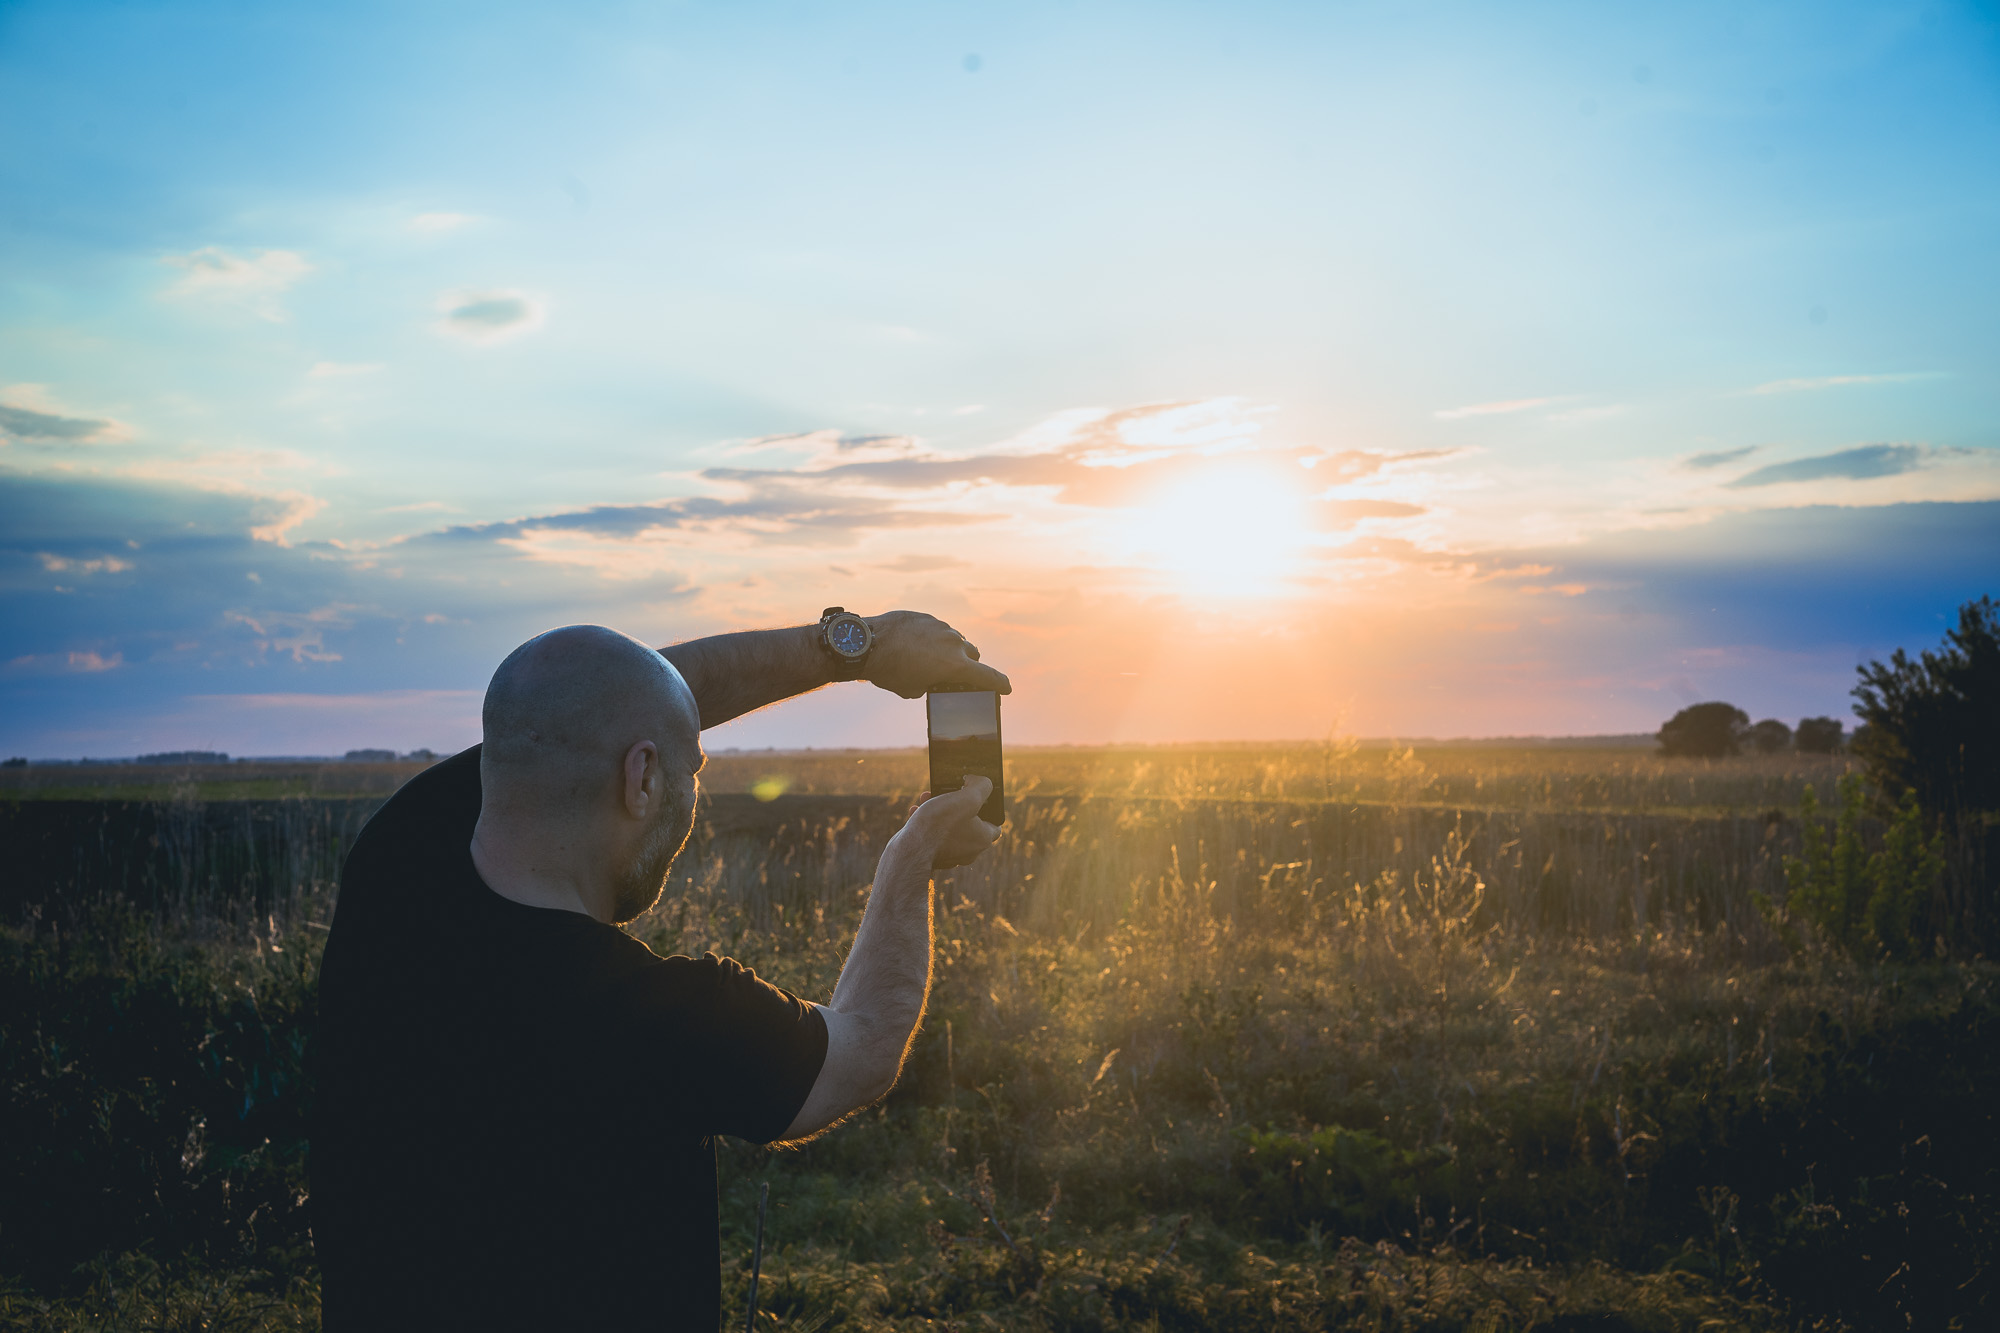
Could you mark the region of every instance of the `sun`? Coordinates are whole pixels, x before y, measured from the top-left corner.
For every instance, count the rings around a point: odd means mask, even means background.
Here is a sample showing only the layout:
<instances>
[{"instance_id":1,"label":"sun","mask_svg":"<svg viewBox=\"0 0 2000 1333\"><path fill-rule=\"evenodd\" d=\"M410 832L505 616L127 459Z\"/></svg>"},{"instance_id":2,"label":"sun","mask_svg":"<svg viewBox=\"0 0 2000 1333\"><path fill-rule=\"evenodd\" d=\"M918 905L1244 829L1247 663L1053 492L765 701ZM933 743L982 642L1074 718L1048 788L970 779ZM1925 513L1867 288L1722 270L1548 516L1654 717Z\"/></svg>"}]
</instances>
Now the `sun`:
<instances>
[{"instance_id":1,"label":"sun","mask_svg":"<svg viewBox=\"0 0 2000 1333\"><path fill-rule=\"evenodd\" d=\"M1259 467L1236 466L1207 469L1164 490L1129 519L1123 534L1123 557L1171 576L1180 590L1196 595L1233 599L1279 596L1289 592L1288 580L1300 571L1312 541L1303 494L1274 471Z\"/></svg>"}]
</instances>

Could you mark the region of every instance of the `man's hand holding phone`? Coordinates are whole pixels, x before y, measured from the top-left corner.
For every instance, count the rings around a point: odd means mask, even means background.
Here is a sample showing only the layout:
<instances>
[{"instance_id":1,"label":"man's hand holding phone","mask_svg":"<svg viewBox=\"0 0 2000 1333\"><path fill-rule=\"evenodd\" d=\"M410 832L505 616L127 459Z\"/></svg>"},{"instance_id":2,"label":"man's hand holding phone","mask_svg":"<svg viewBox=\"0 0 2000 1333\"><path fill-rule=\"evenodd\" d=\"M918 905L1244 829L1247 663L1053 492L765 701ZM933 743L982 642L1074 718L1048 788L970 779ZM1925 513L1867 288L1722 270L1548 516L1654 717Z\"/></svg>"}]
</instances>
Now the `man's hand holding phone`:
<instances>
[{"instance_id":1,"label":"man's hand holding phone","mask_svg":"<svg viewBox=\"0 0 2000 1333\"><path fill-rule=\"evenodd\" d=\"M908 820L892 841L915 840L918 851L928 852L928 862L934 870L968 865L997 841L1001 829L979 818L979 811L992 789L991 780L981 775L967 774L960 789L939 794L922 793L909 811Z\"/></svg>"},{"instance_id":2,"label":"man's hand holding phone","mask_svg":"<svg viewBox=\"0 0 2000 1333\"><path fill-rule=\"evenodd\" d=\"M1012 687L1005 674L981 663L978 649L944 621L924 613L900 610L866 618L875 639L861 677L904 698L913 700L942 685L1008 694Z\"/></svg>"}]
</instances>

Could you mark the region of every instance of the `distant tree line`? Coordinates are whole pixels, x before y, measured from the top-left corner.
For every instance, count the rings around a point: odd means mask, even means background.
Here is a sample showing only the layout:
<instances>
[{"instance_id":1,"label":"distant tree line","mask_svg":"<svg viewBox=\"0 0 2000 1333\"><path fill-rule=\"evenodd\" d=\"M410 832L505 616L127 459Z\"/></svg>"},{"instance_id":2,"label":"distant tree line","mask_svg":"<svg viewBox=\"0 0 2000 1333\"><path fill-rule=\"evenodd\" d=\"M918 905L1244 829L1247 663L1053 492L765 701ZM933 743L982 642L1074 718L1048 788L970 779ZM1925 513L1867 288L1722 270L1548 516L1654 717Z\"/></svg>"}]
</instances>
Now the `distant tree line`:
<instances>
[{"instance_id":1,"label":"distant tree line","mask_svg":"<svg viewBox=\"0 0 2000 1333\"><path fill-rule=\"evenodd\" d=\"M1766 718L1753 724L1743 710L1724 702L1708 702L1684 708L1663 725L1658 735L1664 753L1671 756L1718 758L1752 751L1766 755L1796 748L1800 752L1827 754L1841 750L1846 740L1843 722L1825 716L1801 718L1796 730L1777 719Z\"/></svg>"}]
</instances>

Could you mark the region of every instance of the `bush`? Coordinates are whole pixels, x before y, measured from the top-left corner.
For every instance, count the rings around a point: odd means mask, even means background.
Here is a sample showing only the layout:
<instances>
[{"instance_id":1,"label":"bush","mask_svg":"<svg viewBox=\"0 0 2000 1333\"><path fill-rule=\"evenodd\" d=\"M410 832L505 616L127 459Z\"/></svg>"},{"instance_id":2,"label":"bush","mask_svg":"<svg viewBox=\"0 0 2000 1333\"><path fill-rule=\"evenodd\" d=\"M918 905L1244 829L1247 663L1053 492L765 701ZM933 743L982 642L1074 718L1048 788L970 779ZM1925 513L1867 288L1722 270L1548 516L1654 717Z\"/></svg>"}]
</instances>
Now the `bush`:
<instances>
[{"instance_id":1,"label":"bush","mask_svg":"<svg viewBox=\"0 0 2000 1333\"><path fill-rule=\"evenodd\" d=\"M1861 668L1855 711L1868 725L1853 744L1884 794L1895 799L1911 793L1921 805L1954 825L1967 814L2000 810L2000 680L2000 609L1989 596L1960 607L1958 624L1937 651L1924 651L1914 661L1898 648L1887 665L1875 661Z\"/></svg>"},{"instance_id":2,"label":"bush","mask_svg":"<svg viewBox=\"0 0 2000 1333\"><path fill-rule=\"evenodd\" d=\"M1671 756L1714 758L1737 754L1750 725L1748 715L1730 704L1708 701L1683 709L1661 727L1658 737L1664 753Z\"/></svg>"},{"instance_id":3,"label":"bush","mask_svg":"<svg viewBox=\"0 0 2000 1333\"><path fill-rule=\"evenodd\" d=\"M1802 753L1825 754L1835 753L1842 748L1844 727L1839 719L1821 716L1801 719L1794 736L1795 747Z\"/></svg>"},{"instance_id":4,"label":"bush","mask_svg":"<svg viewBox=\"0 0 2000 1333\"><path fill-rule=\"evenodd\" d=\"M1867 801L1861 776L1850 773L1839 782L1839 805L1830 842L1813 789L1807 788L1801 806L1803 856L1784 858L1788 888L1787 911L1811 923L1843 950L1854 955L1887 954L1893 957L1916 957L1932 953L1936 937L1932 911L1945 872L1944 841L1940 832L1925 840L1925 816L1913 793L1903 793L1879 851L1866 853L1860 827Z\"/></svg>"}]
</instances>

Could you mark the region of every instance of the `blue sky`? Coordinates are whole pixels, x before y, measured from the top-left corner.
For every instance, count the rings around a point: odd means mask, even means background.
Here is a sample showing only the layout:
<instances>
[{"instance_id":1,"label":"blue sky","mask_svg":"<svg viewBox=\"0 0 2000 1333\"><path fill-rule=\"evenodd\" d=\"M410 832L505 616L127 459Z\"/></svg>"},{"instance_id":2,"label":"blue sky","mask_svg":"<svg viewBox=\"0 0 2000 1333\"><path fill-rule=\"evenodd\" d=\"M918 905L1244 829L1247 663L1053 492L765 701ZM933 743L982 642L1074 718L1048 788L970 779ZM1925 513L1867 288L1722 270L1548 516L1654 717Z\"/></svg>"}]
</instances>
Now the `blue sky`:
<instances>
[{"instance_id":1,"label":"blue sky","mask_svg":"<svg viewBox=\"0 0 2000 1333\"><path fill-rule=\"evenodd\" d=\"M0 20L0 750L49 757L204 746L251 754L469 743L486 674L513 643L551 624L598 619L654 640L811 619L824 604L937 610L1017 676L1007 732L1016 741L1645 731L1687 701L1727 697L1758 716L1842 712L1858 660L1936 641L1959 601L1999 588L2000 27L1976 5L1109 5L5 5ZM922 710L851 686L736 723L712 744L915 743Z\"/></svg>"}]
</instances>

